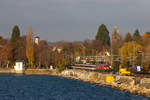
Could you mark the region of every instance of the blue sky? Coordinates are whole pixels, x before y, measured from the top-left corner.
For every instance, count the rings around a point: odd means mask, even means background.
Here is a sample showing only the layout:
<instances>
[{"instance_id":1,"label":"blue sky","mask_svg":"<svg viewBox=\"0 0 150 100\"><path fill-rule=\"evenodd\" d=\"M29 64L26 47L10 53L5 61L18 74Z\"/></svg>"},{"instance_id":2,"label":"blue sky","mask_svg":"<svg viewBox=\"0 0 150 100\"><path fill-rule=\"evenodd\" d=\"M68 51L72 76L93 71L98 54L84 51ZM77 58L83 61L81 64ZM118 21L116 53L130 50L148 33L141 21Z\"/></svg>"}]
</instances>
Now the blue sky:
<instances>
[{"instance_id":1,"label":"blue sky","mask_svg":"<svg viewBox=\"0 0 150 100\"><path fill-rule=\"evenodd\" d=\"M41 39L45 39L49 41L56 41L63 40L74 41L89 39L94 39L95 36L97 32L97 30L100 24L105 24L107 27L111 35L114 26L118 26L120 33L124 35L125 33L129 32L133 33L136 28L138 28L142 34L145 32L150 31L150 0L0 0L0 35L5 36L3 37L9 38L11 34L11 31L14 25L19 25L22 35L26 34L27 30L29 26L32 26L33 30L34 33L38 33L41 38Z\"/></svg>"}]
</instances>

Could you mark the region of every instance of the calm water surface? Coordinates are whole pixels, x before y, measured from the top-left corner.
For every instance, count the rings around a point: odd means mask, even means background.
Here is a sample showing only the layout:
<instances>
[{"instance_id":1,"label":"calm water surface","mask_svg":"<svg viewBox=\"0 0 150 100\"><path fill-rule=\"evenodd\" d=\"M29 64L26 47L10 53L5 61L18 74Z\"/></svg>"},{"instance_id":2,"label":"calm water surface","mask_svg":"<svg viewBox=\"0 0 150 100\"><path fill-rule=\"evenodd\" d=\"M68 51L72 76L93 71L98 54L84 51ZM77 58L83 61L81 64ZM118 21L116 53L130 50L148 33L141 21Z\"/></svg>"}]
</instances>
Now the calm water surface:
<instances>
[{"instance_id":1,"label":"calm water surface","mask_svg":"<svg viewBox=\"0 0 150 100\"><path fill-rule=\"evenodd\" d=\"M97 86L92 84L79 81L72 80L64 78L59 77L47 76L26 76L8 75L0 75L0 100L150 100L149 98L141 97L143 96L138 96L127 93L122 92L110 88Z\"/></svg>"}]
</instances>

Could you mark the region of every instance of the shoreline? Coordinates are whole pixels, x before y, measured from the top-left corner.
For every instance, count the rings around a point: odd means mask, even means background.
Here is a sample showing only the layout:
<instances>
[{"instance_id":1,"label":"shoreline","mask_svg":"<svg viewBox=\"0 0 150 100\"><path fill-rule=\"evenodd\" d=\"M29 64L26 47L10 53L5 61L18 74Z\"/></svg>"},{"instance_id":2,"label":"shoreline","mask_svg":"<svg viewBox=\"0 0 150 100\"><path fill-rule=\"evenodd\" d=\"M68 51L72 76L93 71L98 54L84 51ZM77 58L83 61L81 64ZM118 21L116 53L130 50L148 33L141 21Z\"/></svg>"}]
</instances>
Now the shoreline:
<instances>
[{"instance_id":1,"label":"shoreline","mask_svg":"<svg viewBox=\"0 0 150 100\"><path fill-rule=\"evenodd\" d=\"M148 98L150 98L150 88L149 87L144 86L145 84L147 84L148 86L150 86L150 78L145 78L145 81L144 78L143 79L141 79L141 82L137 84L135 81L136 81L135 78L138 78L138 77L133 77L133 76L118 76L117 74L115 77L120 77L120 83L115 83L115 82L106 82L106 78L107 76L114 76L112 74L102 74L102 73L97 73L97 72L87 72L87 71L81 71L81 70L65 70L63 73L60 73L64 75L61 75L61 77L69 78L69 79L73 79L73 80L79 80L84 82L88 82L99 86L109 87L109 88L112 88L117 90L123 91L123 92L127 92L135 95L143 96ZM92 79L93 76L96 77L95 79ZM144 82L149 82L149 83L144 83ZM99 74L97 76L95 74ZM85 77L89 77L89 78L85 78ZM72 75L72 73L75 75ZM69 74L71 74L70 76ZM82 75L80 76L80 74ZM90 78L89 76L91 76ZM68 73L65 72L68 72ZM68 73L70 73L68 74ZM90 74L92 74L90 75ZM121 82L121 81L123 81ZM73 72L74 72L74 73ZM86 73L87 73L87 74ZM67 74L67 75L66 75ZM78 75L77 75L78 74ZM104 78L105 77L105 78ZM136 83L136 84L135 84Z\"/></svg>"},{"instance_id":2,"label":"shoreline","mask_svg":"<svg viewBox=\"0 0 150 100\"><path fill-rule=\"evenodd\" d=\"M115 76L111 74L104 74L96 72L91 72L79 70L65 70L60 73L57 72L57 70L43 69L27 69L23 75L42 75L51 76L62 77L74 80L78 80L81 81L86 82L100 86L102 86L112 88L121 91L129 93L140 96L144 96L145 97L150 98L150 78L144 78L140 79L140 82L136 82L137 80L135 79L139 77L127 76L123 76L115 75ZM0 69L0 74L18 74L12 69L7 70L5 69ZM118 78L118 77L121 79L116 82L112 81L108 82L106 80L107 76L115 77L114 78L114 80Z\"/></svg>"},{"instance_id":3,"label":"shoreline","mask_svg":"<svg viewBox=\"0 0 150 100\"><path fill-rule=\"evenodd\" d=\"M149 97L142 94L138 94L137 92L133 92L131 93L131 92L127 90L121 89L120 88L109 85L98 83L97 83L90 81L86 81L82 80L69 77L59 76L57 77L61 77L69 79L76 80L84 82L87 82L93 84L97 86L106 87L114 89L120 91L132 94L134 95L141 96L145 97L150 98L150 95Z\"/></svg>"}]
</instances>

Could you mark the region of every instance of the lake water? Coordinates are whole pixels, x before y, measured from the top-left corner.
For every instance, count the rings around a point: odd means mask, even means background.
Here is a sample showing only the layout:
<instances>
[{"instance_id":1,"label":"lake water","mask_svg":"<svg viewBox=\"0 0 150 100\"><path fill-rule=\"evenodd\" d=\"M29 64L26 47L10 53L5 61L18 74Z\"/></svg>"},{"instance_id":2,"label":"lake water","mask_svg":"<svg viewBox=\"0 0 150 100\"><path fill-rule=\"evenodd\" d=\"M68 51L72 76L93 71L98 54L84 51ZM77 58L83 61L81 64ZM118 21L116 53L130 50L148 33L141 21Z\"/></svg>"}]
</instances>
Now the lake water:
<instances>
[{"instance_id":1,"label":"lake water","mask_svg":"<svg viewBox=\"0 0 150 100\"><path fill-rule=\"evenodd\" d=\"M50 76L27 76L21 75L23 76L13 75L0 75L0 100L150 100L150 99L140 96L133 95L129 93L122 92L117 90L105 87L96 86L96 85L79 81L67 79L65 78Z\"/></svg>"}]
</instances>

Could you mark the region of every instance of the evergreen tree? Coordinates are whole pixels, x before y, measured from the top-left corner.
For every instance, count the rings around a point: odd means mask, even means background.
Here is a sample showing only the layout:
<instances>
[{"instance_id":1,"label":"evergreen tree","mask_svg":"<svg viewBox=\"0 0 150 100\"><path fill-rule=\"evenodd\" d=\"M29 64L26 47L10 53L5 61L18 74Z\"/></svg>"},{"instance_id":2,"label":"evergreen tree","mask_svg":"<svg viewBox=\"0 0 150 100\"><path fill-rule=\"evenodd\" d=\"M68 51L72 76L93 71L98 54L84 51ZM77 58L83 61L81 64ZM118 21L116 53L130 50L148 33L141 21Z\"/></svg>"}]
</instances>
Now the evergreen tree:
<instances>
[{"instance_id":1,"label":"evergreen tree","mask_svg":"<svg viewBox=\"0 0 150 100\"><path fill-rule=\"evenodd\" d=\"M20 31L18 26L16 25L15 25L12 31L11 39L11 43L17 43L15 42L19 39L20 35Z\"/></svg>"},{"instance_id":2,"label":"evergreen tree","mask_svg":"<svg viewBox=\"0 0 150 100\"><path fill-rule=\"evenodd\" d=\"M20 31L18 26L16 25L15 25L12 30L11 39L10 40L10 44L12 48L11 51L12 55L12 59L11 60L13 61L18 60L16 58L18 54L17 51L19 47L18 46L18 41L20 37Z\"/></svg>"},{"instance_id":3,"label":"evergreen tree","mask_svg":"<svg viewBox=\"0 0 150 100\"><path fill-rule=\"evenodd\" d=\"M131 42L133 40L131 34L128 32L125 37L124 42Z\"/></svg>"},{"instance_id":4,"label":"evergreen tree","mask_svg":"<svg viewBox=\"0 0 150 100\"><path fill-rule=\"evenodd\" d=\"M99 28L96 36L95 39L100 41L104 46L109 46L110 44L110 39L109 32L104 24L101 24L101 26Z\"/></svg>"},{"instance_id":5,"label":"evergreen tree","mask_svg":"<svg viewBox=\"0 0 150 100\"><path fill-rule=\"evenodd\" d=\"M133 35L133 41L137 42L137 43L141 42L141 36L138 29L137 28Z\"/></svg>"}]
</instances>

